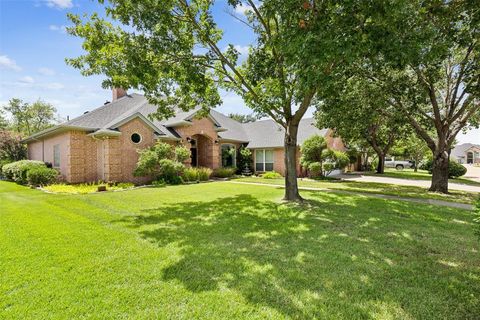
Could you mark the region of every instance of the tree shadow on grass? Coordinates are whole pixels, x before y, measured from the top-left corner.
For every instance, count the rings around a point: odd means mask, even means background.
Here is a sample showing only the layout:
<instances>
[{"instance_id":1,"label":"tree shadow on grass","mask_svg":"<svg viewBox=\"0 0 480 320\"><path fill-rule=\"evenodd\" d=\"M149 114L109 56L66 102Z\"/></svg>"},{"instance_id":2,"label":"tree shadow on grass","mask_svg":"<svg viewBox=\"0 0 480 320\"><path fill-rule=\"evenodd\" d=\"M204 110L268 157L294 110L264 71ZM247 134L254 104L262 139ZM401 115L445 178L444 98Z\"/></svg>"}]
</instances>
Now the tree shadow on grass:
<instances>
[{"instance_id":1,"label":"tree shadow on grass","mask_svg":"<svg viewBox=\"0 0 480 320\"><path fill-rule=\"evenodd\" d=\"M377 318L383 315L402 318L452 315L448 308L456 306L457 315L465 318L474 317L477 308L472 304L464 304L463 309L458 308L458 299L469 290L478 290L480 286L465 287L468 277L457 270L440 266L435 262L442 257L441 249L423 238L417 222L423 219L445 223L446 217L433 213L429 215L415 214L408 204L373 200L384 205L381 209L372 207L372 199L361 197L348 197L315 192L310 194L311 199L305 204L282 204L266 200L260 200L249 194L243 194L202 202L183 202L142 210L140 214L126 217L122 222L138 230L141 236L161 247L174 243L180 248L181 259L163 270L163 279L180 281L191 292L215 291L227 288L238 292L251 304L270 307L291 318ZM466 290L462 293L444 287L452 279ZM442 232L433 225L427 232ZM447 282L439 281L443 277L451 277Z\"/></svg>"}]
</instances>

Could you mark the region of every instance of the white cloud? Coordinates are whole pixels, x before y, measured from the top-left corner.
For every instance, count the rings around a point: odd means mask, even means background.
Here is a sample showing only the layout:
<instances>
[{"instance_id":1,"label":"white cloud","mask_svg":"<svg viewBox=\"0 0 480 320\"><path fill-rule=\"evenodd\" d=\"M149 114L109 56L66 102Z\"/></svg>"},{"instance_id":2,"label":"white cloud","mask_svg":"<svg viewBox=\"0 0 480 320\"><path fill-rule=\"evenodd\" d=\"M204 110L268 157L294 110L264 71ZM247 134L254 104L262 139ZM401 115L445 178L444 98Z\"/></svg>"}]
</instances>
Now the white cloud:
<instances>
[{"instance_id":1,"label":"white cloud","mask_svg":"<svg viewBox=\"0 0 480 320\"><path fill-rule=\"evenodd\" d=\"M249 11L253 11L253 10L252 6L243 4L242 4L235 6L235 12L238 14L244 15Z\"/></svg>"},{"instance_id":2,"label":"white cloud","mask_svg":"<svg viewBox=\"0 0 480 320\"><path fill-rule=\"evenodd\" d=\"M49 30L53 31L57 31L62 33L66 33L67 32L66 28L68 27L64 25L49 25Z\"/></svg>"},{"instance_id":3,"label":"white cloud","mask_svg":"<svg viewBox=\"0 0 480 320\"><path fill-rule=\"evenodd\" d=\"M66 87L61 83L55 82L51 82L53 83L45 83L40 86L46 89L53 90L60 90Z\"/></svg>"},{"instance_id":4,"label":"white cloud","mask_svg":"<svg viewBox=\"0 0 480 320\"><path fill-rule=\"evenodd\" d=\"M21 78L20 77L19 82L27 84L32 84L36 81L30 76L25 76Z\"/></svg>"},{"instance_id":5,"label":"white cloud","mask_svg":"<svg viewBox=\"0 0 480 320\"><path fill-rule=\"evenodd\" d=\"M46 76L51 76L55 75L55 71L51 69L44 67L42 67L38 69L38 73L39 73Z\"/></svg>"},{"instance_id":6,"label":"white cloud","mask_svg":"<svg viewBox=\"0 0 480 320\"><path fill-rule=\"evenodd\" d=\"M16 71L20 71L21 69L16 63L16 62L5 55L0 55L0 69L10 69Z\"/></svg>"},{"instance_id":7,"label":"white cloud","mask_svg":"<svg viewBox=\"0 0 480 320\"><path fill-rule=\"evenodd\" d=\"M60 9L72 8L73 7L73 3L72 0L46 0L46 3L48 7L50 7Z\"/></svg>"}]
</instances>

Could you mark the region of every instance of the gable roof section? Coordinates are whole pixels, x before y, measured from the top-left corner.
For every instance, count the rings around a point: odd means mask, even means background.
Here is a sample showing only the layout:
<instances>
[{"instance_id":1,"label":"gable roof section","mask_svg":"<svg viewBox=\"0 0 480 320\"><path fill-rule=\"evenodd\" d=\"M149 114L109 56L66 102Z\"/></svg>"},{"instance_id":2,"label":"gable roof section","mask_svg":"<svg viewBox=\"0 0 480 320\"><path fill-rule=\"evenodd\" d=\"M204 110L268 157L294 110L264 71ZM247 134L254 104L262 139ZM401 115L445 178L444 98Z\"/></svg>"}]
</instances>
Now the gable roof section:
<instances>
[{"instance_id":1,"label":"gable roof section","mask_svg":"<svg viewBox=\"0 0 480 320\"><path fill-rule=\"evenodd\" d=\"M243 124L244 129L248 136L249 141L248 148L275 148L284 146L284 139L285 129L274 121L269 119L270 120L265 120L247 123ZM297 144L301 146L305 140L314 135L326 136L328 129L319 129L314 126L314 120L311 118L301 119L299 126L297 140Z\"/></svg>"}]
</instances>

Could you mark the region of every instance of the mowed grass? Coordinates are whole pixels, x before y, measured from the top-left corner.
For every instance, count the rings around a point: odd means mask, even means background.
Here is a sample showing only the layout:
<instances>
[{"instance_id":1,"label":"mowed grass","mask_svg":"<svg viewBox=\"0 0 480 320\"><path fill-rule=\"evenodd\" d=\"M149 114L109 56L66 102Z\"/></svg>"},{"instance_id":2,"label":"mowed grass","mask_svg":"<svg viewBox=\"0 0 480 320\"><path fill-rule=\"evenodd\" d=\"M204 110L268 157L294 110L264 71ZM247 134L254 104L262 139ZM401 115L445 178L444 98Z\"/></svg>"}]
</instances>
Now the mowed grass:
<instances>
[{"instance_id":1,"label":"mowed grass","mask_svg":"<svg viewBox=\"0 0 480 320\"><path fill-rule=\"evenodd\" d=\"M480 197L480 193L476 192L470 192L454 190L450 190L449 194L445 194L433 192L429 192L427 188L412 186L406 186L391 184L371 182L363 182L339 180L323 180L299 179L297 184L301 187L325 189L346 191L350 192L378 194L408 198L431 199L462 203L472 204ZM260 177L253 177L244 177L235 179L234 181L241 182L268 184L283 186L285 185L284 178L272 179L264 179Z\"/></svg>"},{"instance_id":2,"label":"mowed grass","mask_svg":"<svg viewBox=\"0 0 480 320\"><path fill-rule=\"evenodd\" d=\"M418 180L426 180L431 181L432 175L426 170L420 170L420 169L416 172L412 169L397 170L393 168L386 168L384 174L377 174L373 172L361 172L362 175L376 176L383 177L387 177L403 179ZM475 181L462 177L457 177L459 178L449 179L450 184L451 183L465 184L467 185L480 186L480 182Z\"/></svg>"},{"instance_id":3,"label":"mowed grass","mask_svg":"<svg viewBox=\"0 0 480 320\"><path fill-rule=\"evenodd\" d=\"M283 189L222 182L84 195L49 194L0 181L0 319L325 319L477 319L480 312L480 242L473 232L473 214L469 211L358 196L316 192L301 192L309 200L304 205L286 204L280 201Z\"/></svg>"}]
</instances>

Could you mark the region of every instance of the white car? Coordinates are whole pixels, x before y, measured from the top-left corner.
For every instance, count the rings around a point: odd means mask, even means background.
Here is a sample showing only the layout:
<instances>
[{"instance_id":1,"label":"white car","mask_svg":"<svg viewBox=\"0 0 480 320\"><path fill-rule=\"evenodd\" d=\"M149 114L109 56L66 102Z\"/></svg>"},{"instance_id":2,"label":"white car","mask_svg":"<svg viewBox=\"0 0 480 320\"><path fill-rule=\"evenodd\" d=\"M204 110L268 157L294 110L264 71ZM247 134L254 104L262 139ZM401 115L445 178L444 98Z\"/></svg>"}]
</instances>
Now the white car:
<instances>
[{"instance_id":1,"label":"white car","mask_svg":"<svg viewBox=\"0 0 480 320\"><path fill-rule=\"evenodd\" d=\"M405 168L413 168L415 163L411 160L396 160L393 158L385 158L385 167L388 168L395 168L398 170L402 170Z\"/></svg>"}]
</instances>

